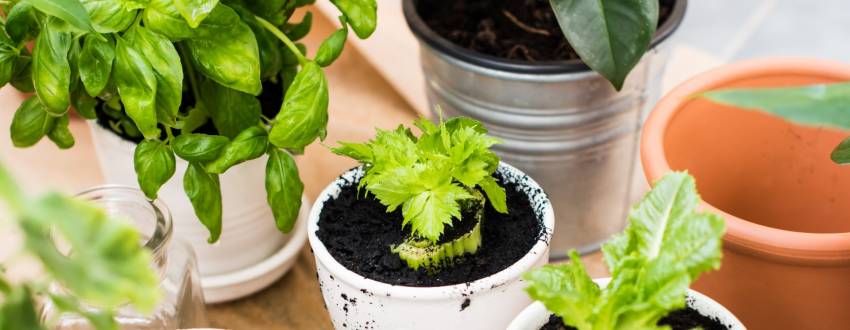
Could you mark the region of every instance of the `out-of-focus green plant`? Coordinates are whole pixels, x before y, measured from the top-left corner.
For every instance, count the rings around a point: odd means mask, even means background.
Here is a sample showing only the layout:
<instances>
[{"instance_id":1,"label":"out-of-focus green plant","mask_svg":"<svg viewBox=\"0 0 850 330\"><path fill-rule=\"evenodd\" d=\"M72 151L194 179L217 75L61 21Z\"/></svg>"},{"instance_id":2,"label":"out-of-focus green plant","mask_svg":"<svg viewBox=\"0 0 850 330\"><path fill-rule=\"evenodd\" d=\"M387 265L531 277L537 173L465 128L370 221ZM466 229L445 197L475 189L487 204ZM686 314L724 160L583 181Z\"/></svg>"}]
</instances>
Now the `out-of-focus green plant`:
<instances>
[{"instance_id":1,"label":"out-of-focus green plant","mask_svg":"<svg viewBox=\"0 0 850 330\"><path fill-rule=\"evenodd\" d=\"M824 126L839 129L850 130L850 83L820 84L796 87L743 89L729 89L712 91L701 94L701 96L718 103L740 107L746 109L754 109L775 115L795 123L811 126ZM831 154L831 159L838 164L850 164L850 137L838 144Z\"/></svg>"},{"instance_id":2,"label":"out-of-focus green plant","mask_svg":"<svg viewBox=\"0 0 850 330\"><path fill-rule=\"evenodd\" d=\"M293 22L293 12L315 0L13 0L1 2L6 19L0 26L0 85L11 84L23 92L36 92L17 110L10 131L15 146L28 148L46 136L62 148L71 148L75 141L68 128L68 112L71 107L84 118L101 120L119 135L140 141L135 153L135 167L140 187L149 198L156 198L159 188L175 174L175 154L190 163L183 185L200 221L210 230L210 243L219 240L222 227L222 206L219 176L233 166L269 154L266 179L267 194L278 228L285 233L291 231L301 204L302 183L291 158L317 139L325 139L328 116L328 86L323 70L340 56L350 27L359 38L367 38L376 28L377 0L330 0L340 10L342 27L327 37L311 60L304 45L297 42L308 34L313 20L308 12L300 22ZM261 104L281 104L280 110L264 113ZM280 186L298 191L281 191ZM32 52L25 47L32 42Z\"/></svg>"},{"instance_id":3,"label":"out-of-focus green plant","mask_svg":"<svg viewBox=\"0 0 850 330\"><path fill-rule=\"evenodd\" d=\"M56 193L49 193L36 197L26 196L16 184L10 174L0 164L0 198L6 207L8 218L1 220L0 227L15 226L22 234L25 241L18 254L35 257L45 271L45 278L39 280L31 279L21 282L8 280L4 273L0 271L0 330L44 329L35 308L37 295L50 300L62 311L79 314L89 320L95 328L101 330L118 328L111 315L111 311L121 305L129 303L142 312L151 312L160 297L158 277L151 268L152 260L151 253L140 245L140 237L136 230L124 220L111 218L102 210L86 202ZM61 253L55 243L57 237L68 244L72 253ZM56 282L64 290L47 290L49 282ZM97 312L82 307L84 303L98 308Z\"/></svg>"}]
</instances>

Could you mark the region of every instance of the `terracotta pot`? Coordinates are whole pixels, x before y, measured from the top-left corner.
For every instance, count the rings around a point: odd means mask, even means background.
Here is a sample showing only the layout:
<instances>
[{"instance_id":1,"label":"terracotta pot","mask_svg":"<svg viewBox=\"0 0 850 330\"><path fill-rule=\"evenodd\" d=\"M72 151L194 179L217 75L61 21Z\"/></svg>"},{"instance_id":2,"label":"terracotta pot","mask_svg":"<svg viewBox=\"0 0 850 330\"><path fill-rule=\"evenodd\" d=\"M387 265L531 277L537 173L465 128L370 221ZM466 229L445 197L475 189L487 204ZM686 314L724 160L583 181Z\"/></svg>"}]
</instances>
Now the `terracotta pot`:
<instances>
[{"instance_id":1,"label":"terracotta pot","mask_svg":"<svg viewBox=\"0 0 850 330\"><path fill-rule=\"evenodd\" d=\"M850 214L850 167L840 167L829 160L830 151L849 133L826 129L797 126L767 114L720 105L692 96L701 91L733 87L789 86L850 80L850 65L826 61L791 59L774 59L738 63L702 74L676 88L659 102L646 124L641 144L641 155L647 178L652 182L671 170L687 170L696 177L704 209L725 215L728 230L724 240L724 258L721 270L703 276L694 286L727 307L751 329L845 329L850 322Z\"/></svg>"}]
</instances>

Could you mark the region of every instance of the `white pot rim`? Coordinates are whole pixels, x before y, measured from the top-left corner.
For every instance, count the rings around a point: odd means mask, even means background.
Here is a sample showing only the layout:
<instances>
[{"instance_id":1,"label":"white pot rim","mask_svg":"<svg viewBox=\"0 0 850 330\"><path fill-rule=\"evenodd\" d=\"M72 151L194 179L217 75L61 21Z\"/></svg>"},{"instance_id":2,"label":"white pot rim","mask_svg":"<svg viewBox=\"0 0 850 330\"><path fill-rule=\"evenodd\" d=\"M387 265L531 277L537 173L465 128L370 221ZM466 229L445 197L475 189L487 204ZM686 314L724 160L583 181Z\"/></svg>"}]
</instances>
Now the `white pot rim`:
<instances>
[{"instance_id":1,"label":"white pot rim","mask_svg":"<svg viewBox=\"0 0 850 330\"><path fill-rule=\"evenodd\" d=\"M363 174L362 167L357 167L344 173L325 188L316 199L309 216L308 229L308 238L316 258L325 265L333 276L355 287L368 290L371 294L392 296L396 299L419 300L441 300L451 297L470 297L482 292L504 285L520 277L522 273L533 267L541 255L545 255L549 244L554 226L554 213L547 197L542 210L544 232L532 248L520 259L505 269L489 276L469 282L454 285L427 287L417 287L388 284L367 278L346 268L332 256L316 234L318 227L318 221L325 201L340 191L342 186L347 182L351 182ZM521 171L501 161L497 171L502 172L525 174ZM526 176L527 180L524 184L535 190L544 191L531 177Z\"/></svg>"},{"instance_id":2,"label":"white pot rim","mask_svg":"<svg viewBox=\"0 0 850 330\"><path fill-rule=\"evenodd\" d=\"M704 315L715 318L722 324L727 326L732 330L742 330L747 328L731 312L722 305L709 297L695 290L688 289L687 293L689 301L689 306ZM529 326L537 328L545 324L552 312L545 307L542 302L535 301L518 314L508 327L509 330L529 329ZM606 286L611 279L611 277L593 279L600 286ZM693 300L694 306L690 306L690 300ZM543 323L537 325L541 320Z\"/></svg>"}]
</instances>

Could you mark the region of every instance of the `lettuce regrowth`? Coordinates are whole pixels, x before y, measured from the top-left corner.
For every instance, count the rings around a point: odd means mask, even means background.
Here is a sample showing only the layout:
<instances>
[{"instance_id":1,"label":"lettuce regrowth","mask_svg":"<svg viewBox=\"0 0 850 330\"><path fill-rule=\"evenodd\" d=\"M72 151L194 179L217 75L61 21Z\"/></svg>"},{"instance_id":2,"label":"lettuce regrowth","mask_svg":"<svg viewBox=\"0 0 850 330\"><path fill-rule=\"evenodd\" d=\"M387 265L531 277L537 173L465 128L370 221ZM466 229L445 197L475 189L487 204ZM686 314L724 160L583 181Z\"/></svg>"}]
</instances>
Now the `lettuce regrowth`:
<instances>
[{"instance_id":1,"label":"lettuce regrowth","mask_svg":"<svg viewBox=\"0 0 850 330\"><path fill-rule=\"evenodd\" d=\"M460 117L435 124L425 119L419 119L414 124L422 133L417 138L409 128L402 125L392 131L378 130L375 138L365 143L340 142L340 147L332 149L334 153L350 157L362 163L366 172L360 182L360 187L373 194L391 212L401 207L403 218L403 226L410 228L411 236L398 246L390 247L412 268L426 267L430 271L452 261L455 257L476 252L481 243L480 226L486 199L497 212L507 213L506 196L505 191L492 176L499 164L499 158L489 148L500 141L487 135L487 130L476 120ZM478 222L473 229L457 238L445 241L441 239L447 227L461 220ZM462 219L462 214L469 214L475 219Z\"/></svg>"},{"instance_id":2,"label":"lettuce regrowth","mask_svg":"<svg viewBox=\"0 0 850 330\"><path fill-rule=\"evenodd\" d=\"M542 302L548 310L561 317L565 324L583 330L638 329L664 329L657 322L671 312L685 307L687 288L701 273L720 268L722 237L726 225L719 215L696 212L699 199L693 177L685 173L675 172L664 176L630 213L628 227L603 246L604 259L612 277L606 288L599 288L587 273L576 252L571 250L571 262L563 265L547 265L526 274L525 278L529 283L527 290L532 298Z\"/></svg>"}]
</instances>

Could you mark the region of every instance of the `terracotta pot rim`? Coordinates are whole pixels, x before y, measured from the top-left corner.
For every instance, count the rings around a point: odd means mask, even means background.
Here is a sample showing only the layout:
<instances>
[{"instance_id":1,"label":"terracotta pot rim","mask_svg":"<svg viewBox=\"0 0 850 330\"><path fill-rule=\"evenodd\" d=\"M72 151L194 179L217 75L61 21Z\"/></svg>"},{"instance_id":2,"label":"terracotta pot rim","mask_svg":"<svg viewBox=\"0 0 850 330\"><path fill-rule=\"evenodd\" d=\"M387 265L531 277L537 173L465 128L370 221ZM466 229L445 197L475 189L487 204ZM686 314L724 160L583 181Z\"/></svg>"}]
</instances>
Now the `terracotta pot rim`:
<instances>
[{"instance_id":1,"label":"terracotta pot rim","mask_svg":"<svg viewBox=\"0 0 850 330\"><path fill-rule=\"evenodd\" d=\"M646 121L641 141L641 158L647 180L653 182L671 170L664 149L664 139L667 128L683 104L687 103L695 93L714 89L745 78L781 75L796 75L817 76L841 80L850 80L850 65L835 61L816 59L790 58L771 58L745 61L727 65L698 75L673 89L659 101ZM814 233L798 232L765 226L736 217L702 200L702 207L708 211L719 213L725 217L727 225L727 232L723 239L726 245L739 252L789 263L825 266L850 263L850 232L826 233Z\"/></svg>"}]
</instances>

